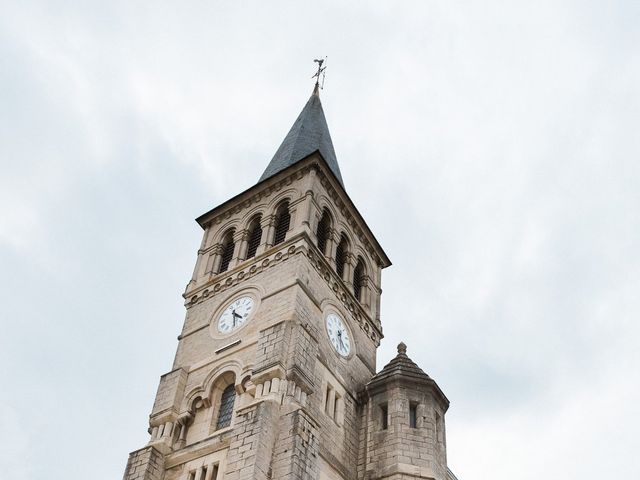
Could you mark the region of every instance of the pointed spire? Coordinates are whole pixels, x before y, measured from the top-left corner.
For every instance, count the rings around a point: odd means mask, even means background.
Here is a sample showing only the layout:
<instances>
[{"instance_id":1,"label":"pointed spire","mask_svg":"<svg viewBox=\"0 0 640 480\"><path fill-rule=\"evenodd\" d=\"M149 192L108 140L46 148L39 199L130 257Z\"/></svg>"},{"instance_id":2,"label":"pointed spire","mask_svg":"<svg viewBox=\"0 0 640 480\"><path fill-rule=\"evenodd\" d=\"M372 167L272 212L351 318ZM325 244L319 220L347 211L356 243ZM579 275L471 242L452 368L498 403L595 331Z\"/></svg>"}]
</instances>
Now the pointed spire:
<instances>
[{"instance_id":1,"label":"pointed spire","mask_svg":"<svg viewBox=\"0 0 640 480\"><path fill-rule=\"evenodd\" d=\"M344 187L339 167L319 95L319 85L316 83L312 94L264 172L259 181L264 181L317 151L318 151L339 182Z\"/></svg>"}]
</instances>

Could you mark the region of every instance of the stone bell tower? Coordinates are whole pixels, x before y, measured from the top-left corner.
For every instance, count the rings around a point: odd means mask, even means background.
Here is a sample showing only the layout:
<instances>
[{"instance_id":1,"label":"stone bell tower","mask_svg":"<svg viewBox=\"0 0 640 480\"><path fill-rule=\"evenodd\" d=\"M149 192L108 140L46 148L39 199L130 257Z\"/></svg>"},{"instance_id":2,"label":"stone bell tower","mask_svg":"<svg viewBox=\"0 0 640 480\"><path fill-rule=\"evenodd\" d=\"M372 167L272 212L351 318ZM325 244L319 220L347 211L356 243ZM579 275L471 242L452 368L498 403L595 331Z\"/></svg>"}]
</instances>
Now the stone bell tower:
<instances>
[{"instance_id":1,"label":"stone bell tower","mask_svg":"<svg viewBox=\"0 0 640 480\"><path fill-rule=\"evenodd\" d=\"M380 318L381 271L391 263L345 190L316 84L316 88L257 183L196 219L204 233L193 275L184 292L186 315L172 369L162 376L149 420L150 443L129 455L124 480L265 480L269 479L350 480L369 478L453 478L446 467L443 420L448 402L432 380L402 353L376 376L376 351L382 337ZM404 430L415 427L413 443L406 448ZM427 429L440 425L441 434Z\"/></svg>"}]
</instances>

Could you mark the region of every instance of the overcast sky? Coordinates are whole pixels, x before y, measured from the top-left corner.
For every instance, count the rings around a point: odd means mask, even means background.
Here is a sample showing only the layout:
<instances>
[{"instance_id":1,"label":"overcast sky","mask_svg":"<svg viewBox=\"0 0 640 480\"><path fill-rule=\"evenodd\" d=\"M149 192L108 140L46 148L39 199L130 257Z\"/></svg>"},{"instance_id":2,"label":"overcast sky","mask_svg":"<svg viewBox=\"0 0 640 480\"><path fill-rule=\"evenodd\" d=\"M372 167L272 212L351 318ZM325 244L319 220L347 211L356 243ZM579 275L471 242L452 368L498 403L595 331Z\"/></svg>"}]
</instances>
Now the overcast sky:
<instances>
[{"instance_id":1,"label":"overcast sky","mask_svg":"<svg viewBox=\"0 0 640 480\"><path fill-rule=\"evenodd\" d=\"M192 219L255 183L311 93L314 57L329 56L323 103L347 190L394 263L383 275L383 340L377 363L381 369L404 339L410 356L437 381L451 401L447 422L449 465L461 480L507 480L640 478L640 325L640 134L640 2L610 0L334 2L65 2L0 1L0 477L15 480L121 479L128 453L148 442L147 421L160 375L170 370L184 314L181 295L191 275L202 232Z\"/></svg>"}]
</instances>

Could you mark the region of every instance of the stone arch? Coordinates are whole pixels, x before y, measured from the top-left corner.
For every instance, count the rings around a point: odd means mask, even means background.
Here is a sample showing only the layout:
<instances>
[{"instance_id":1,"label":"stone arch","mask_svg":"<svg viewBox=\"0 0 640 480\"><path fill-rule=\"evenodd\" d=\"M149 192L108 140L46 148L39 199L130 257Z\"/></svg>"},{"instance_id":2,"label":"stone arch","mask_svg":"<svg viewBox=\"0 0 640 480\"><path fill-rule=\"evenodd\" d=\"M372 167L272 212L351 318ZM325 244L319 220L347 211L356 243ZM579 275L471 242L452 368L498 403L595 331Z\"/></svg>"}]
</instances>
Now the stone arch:
<instances>
[{"instance_id":1,"label":"stone arch","mask_svg":"<svg viewBox=\"0 0 640 480\"><path fill-rule=\"evenodd\" d=\"M216 230L215 234L211 237L210 245L220 244L225 233L232 229L238 230L242 224L239 218L234 218L227 221L216 226L212 225L211 228L215 228Z\"/></svg>"},{"instance_id":2,"label":"stone arch","mask_svg":"<svg viewBox=\"0 0 640 480\"><path fill-rule=\"evenodd\" d=\"M291 203L289 199L285 199L276 205L274 213L274 229L272 243L274 245L280 244L286 240L287 234L291 228L292 218L292 214Z\"/></svg>"},{"instance_id":3,"label":"stone arch","mask_svg":"<svg viewBox=\"0 0 640 480\"><path fill-rule=\"evenodd\" d=\"M249 218L246 225L247 235L246 240L247 244L245 258L246 259L255 257L259 247L262 244L265 233L262 227L262 219L263 217L261 213L256 213L251 217Z\"/></svg>"},{"instance_id":4,"label":"stone arch","mask_svg":"<svg viewBox=\"0 0 640 480\"><path fill-rule=\"evenodd\" d=\"M322 209L320 219L317 224L315 229L316 239L316 245L322 254L327 255L327 248L331 243L331 234L334 222L333 217L329 209L325 207Z\"/></svg>"},{"instance_id":5,"label":"stone arch","mask_svg":"<svg viewBox=\"0 0 640 480\"><path fill-rule=\"evenodd\" d=\"M350 253L352 248L352 244L349 239L348 235L343 231L341 231L337 241L338 243L336 249L335 260L336 272L340 278L342 278L347 267L348 257Z\"/></svg>"},{"instance_id":6,"label":"stone arch","mask_svg":"<svg viewBox=\"0 0 640 480\"><path fill-rule=\"evenodd\" d=\"M236 235L236 227L229 227L223 234L220 241L221 247L220 253L221 257L220 264L216 273L221 273L227 271L233 258L236 245L235 235Z\"/></svg>"},{"instance_id":7,"label":"stone arch","mask_svg":"<svg viewBox=\"0 0 640 480\"><path fill-rule=\"evenodd\" d=\"M302 196L299 190L294 188L289 188L280 192L279 192L270 199L266 206L266 211L272 214L275 213L276 208L282 201L287 200L291 203L294 202Z\"/></svg>"},{"instance_id":8,"label":"stone arch","mask_svg":"<svg viewBox=\"0 0 640 480\"><path fill-rule=\"evenodd\" d=\"M263 204L259 204L249 209L244 213L239 222L243 227L244 229L248 228L249 224L255 216L264 216L268 210L267 205Z\"/></svg>"},{"instance_id":9,"label":"stone arch","mask_svg":"<svg viewBox=\"0 0 640 480\"><path fill-rule=\"evenodd\" d=\"M364 297L363 295L363 291L366 287L366 283L367 273L365 262L362 256L358 255L356 260L356 264L354 269L352 283L353 291L355 298L359 301L363 301Z\"/></svg>"},{"instance_id":10,"label":"stone arch","mask_svg":"<svg viewBox=\"0 0 640 480\"><path fill-rule=\"evenodd\" d=\"M360 257L364 260L366 274L371 278L375 271L373 262L369 253L359 244L354 249L353 253L356 257Z\"/></svg>"}]
</instances>

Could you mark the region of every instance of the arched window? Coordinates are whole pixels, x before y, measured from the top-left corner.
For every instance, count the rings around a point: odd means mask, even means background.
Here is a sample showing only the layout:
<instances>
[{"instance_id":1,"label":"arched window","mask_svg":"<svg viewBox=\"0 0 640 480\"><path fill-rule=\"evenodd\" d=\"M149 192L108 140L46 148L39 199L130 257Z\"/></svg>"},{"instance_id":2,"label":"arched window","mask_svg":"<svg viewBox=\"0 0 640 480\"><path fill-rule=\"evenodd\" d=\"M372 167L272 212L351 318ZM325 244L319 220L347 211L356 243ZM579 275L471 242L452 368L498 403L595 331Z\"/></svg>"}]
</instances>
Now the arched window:
<instances>
[{"instance_id":1,"label":"arched window","mask_svg":"<svg viewBox=\"0 0 640 480\"><path fill-rule=\"evenodd\" d=\"M336 250L336 271L340 278L343 278L344 269L347 257L348 249L348 243L344 232L341 236L340 241Z\"/></svg>"},{"instance_id":2,"label":"arched window","mask_svg":"<svg viewBox=\"0 0 640 480\"><path fill-rule=\"evenodd\" d=\"M285 240L287 231L289 230L290 223L289 202L283 202L278 208L276 213L275 226L274 245L280 244Z\"/></svg>"},{"instance_id":3,"label":"arched window","mask_svg":"<svg viewBox=\"0 0 640 480\"><path fill-rule=\"evenodd\" d=\"M235 388L234 384L229 384L223 391L221 396L220 405L216 426L216 430L229 426L231 421L236 394Z\"/></svg>"},{"instance_id":4,"label":"arched window","mask_svg":"<svg viewBox=\"0 0 640 480\"><path fill-rule=\"evenodd\" d=\"M327 240L329 236L330 232L331 222L330 215L327 209L324 209L322 216L318 224L316 233L317 239L317 245L320 251L324 254L326 254L326 248Z\"/></svg>"},{"instance_id":5,"label":"arched window","mask_svg":"<svg viewBox=\"0 0 640 480\"><path fill-rule=\"evenodd\" d=\"M227 271L231 260L233 256L235 245L234 239L233 239L235 231L232 229L224 236L222 244L222 249L220 266L218 272L221 273Z\"/></svg>"},{"instance_id":6,"label":"arched window","mask_svg":"<svg viewBox=\"0 0 640 480\"><path fill-rule=\"evenodd\" d=\"M261 217L256 217L251 223L249 229L248 243L248 247L246 257L247 259L255 257L258 248L261 242L262 236Z\"/></svg>"},{"instance_id":7,"label":"arched window","mask_svg":"<svg viewBox=\"0 0 640 480\"><path fill-rule=\"evenodd\" d=\"M353 284L353 289L355 298L359 301L361 301L361 297L362 289L364 283L365 273L364 263L361 257L359 257L357 263L356 267L354 271Z\"/></svg>"}]
</instances>

